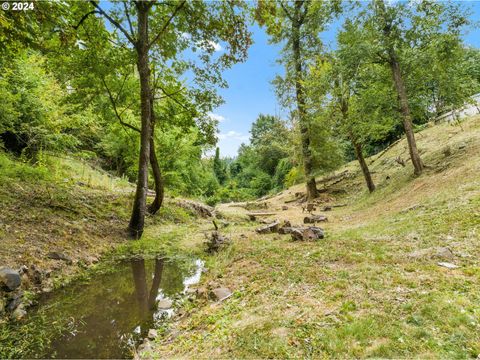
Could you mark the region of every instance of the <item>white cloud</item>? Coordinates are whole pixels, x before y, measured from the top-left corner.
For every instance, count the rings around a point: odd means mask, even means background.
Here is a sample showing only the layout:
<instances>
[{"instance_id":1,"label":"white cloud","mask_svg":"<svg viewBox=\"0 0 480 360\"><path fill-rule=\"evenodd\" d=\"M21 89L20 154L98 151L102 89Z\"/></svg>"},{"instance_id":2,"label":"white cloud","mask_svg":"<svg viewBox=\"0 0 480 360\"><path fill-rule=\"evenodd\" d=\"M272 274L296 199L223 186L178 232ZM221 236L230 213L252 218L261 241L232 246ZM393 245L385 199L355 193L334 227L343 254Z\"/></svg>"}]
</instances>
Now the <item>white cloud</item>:
<instances>
[{"instance_id":1,"label":"white cloud","mask_svg":"<svg viewBox=\"0 0 480 360\"><path fill-rule=\"evenodd\" d=\"M204 50L206 50L207 46L209 48L214 48L212 49L216 52L222 51L224 49L223 48L220 44L216 42L211 40L207 40L205 45L204 41L200 42L202 43L197 43L198 46ZM179 34L183 39L190 40L192 37L192 35L188 33L184 32L183 32ZM206 45L207 43L208 45L208 46Z\"/></svg>"},{"instance_id":2,"label":"white cloud","mask_svg":"<svg viewBox=\"0 0 480 360\"><path fill-rule=\"evenodd\" d=\"M220 44L213 41L208 41L209 44L213 47L216 52L218 52L222 50L223 49L221 45Z\"/></svg>"},{"instance_id":3,"label":"white cloud","mask_svg":"<svg viewBox=\"0 0 480 360\"><path fill-rule=\"evenodd\" d=\"M198 46L202 49L206 51L213 49L214 52L218 52L223 50L222 46L220 44L215 42L211 40L207 40L206 42L198 43Z\"/></svg>"},{"instance_id":4,"label":"white cloud","mask_svg":"<svg viewBox=\"0 0 480 360\"><path fill-rule=\"evenodd\" d=\"M211 112L208 114L210 118L219 122L223 122L227 119L225 117L219 114L213 113Z\"/></svg>"},{"instance_id":5,"label":"white cloud","mask_svg":"<svg viewBox=\"0 0 480 360\"><path fill-rule=\"evenodd\" d=\"M225 133L219 133L218 136L219 140L233 139L243 141L245 141L249 139L249 136L232 130Z\"/></svg>"}]
</instances>

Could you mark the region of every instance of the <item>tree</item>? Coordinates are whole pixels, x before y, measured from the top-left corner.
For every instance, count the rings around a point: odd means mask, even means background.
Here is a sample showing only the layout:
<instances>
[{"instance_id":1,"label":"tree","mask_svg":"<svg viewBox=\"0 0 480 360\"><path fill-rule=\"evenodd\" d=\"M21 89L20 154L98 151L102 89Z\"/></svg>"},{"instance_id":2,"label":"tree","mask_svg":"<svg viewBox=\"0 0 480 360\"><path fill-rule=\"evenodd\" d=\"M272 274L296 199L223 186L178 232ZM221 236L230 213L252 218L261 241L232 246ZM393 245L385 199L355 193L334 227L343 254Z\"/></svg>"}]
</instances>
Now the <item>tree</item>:
<instances>
[{"instance_id":1,"label":"tree","mask_svg":"<svg viewBox=\"0 0 480 360\"><path fill-rule=\"evenodd\" d=\"M255 150L258 160L256 166L271 176L274 176L277 166L282 159L289 156L286 145L286 143L290 137L288 128L283 120L276 116L260 114L252 125L250 132L251 134L250 141L251 145Z\"/></svg>"},{"instance_id":2,"label":"tree","mask_svg":"<svg viewBox=\"0 0 480 360\"><path fill-rule=\"evenodd\" d=\"M430 44L437 44L440 39L450 50L455 46L453 42L444 40L459 39L461 28L468 23L460 5L455 4L425 1L413 3L405 3L399 2L386 6L384 0L373 0L372 5L373 13L368 15L364 24L367 29L373 32L373 37L369 38L374 42L372 49L376 61L386 64L390 69L397 96L412 163L414 167L414 172L417 176L422 173L424 166L419 154L414 134L412 111L412 106L415 102L414 94L418 84L424 83L423 79L412 77L411 74L416 74L417 59L421 59L424 67L430 65L430 61L443 62L441 58L432 57Z\"/></svg>"},{"instance_id":3,"label":"tree","mask_svg":"<svg viewBox=\"0 0 480 360\"><path fill-rule=\"evenodd\" d=\"M394 28L395 24L394 11L387 11L383 0L375 0L376 17L379 22L382 32L382 41L386 54L385 58L391 69L394 83L398 96L403 119L403 124L409 148L410 157L414 167L414 173L419 176L423 171L424 166L418 151L414 134L410 108L409 106L407 93L398 55L395 46L395 36L397 32Z\"/></svg>"},{"instance_id":4,"label":"tree","mask_svg":"<svg viewBox=\"0 0 480 360\"><path fill-rule=\"evenodd\" d=\"M227 179L227 175L226 168L225 164L220 157L220 151L219 147L216 147L215 155L213 163L213 170L217 179L221 186L222 185L223 185Z\"/></svg>"},{"instance_id":5,"label":"tree","mask_svg":"<svg viewBox=\"0 0 480 360\"><path fill-rule=\"evenodd\" d=\"M150 151L153 133L152 122L152 101L153 88L151 80L151 67L152 59L166 65L166 59L175 59L181 50L189 43L206 49L206 54L202 55L201 60L209 65L208 70L193 67L198 79L202 80L209 76L216 77L216 83L222 82L219 77L221 69L245 58L247 49L250 43L249 34L244 23L244 5L233 2L217 3L196 2L188 3L184 1L174 4L145 1L122 2L123 8L118 5L114 10L104 11L96 1L89 2L95 8L82 17L79 24L86 20L90 14L100 14L122 35L118 38L127 49L132 49L132 57L135 61L138 73L140 87L139 91L141 115L140 140L137 186L129 227L129 233L132 238L140 238L143 232L146 209L146 199L148 187L148 164L150 160ZM229 43L229 52L221 56L217 62L210 62L214 40L223 40ZM136 32L133 27L135 14L137 27Z\"/></svg>"},{"instance_id":6,"label":"tree","mask_svg":"<svg viewBox=\"0 0 480 360\"><path fill-rule=\"evenodd\" d=\"M325 93L329 92L330 108L333 117L337 118L337 128L350 142L363 174L369 191L373 192L376 188L364 156L364 144L372 140L385 138L392 129L397 119L396 113L395 100L386 71L382 65L369 62L367 49L362 42L364 31L359 25L358 21L347 19L343 27L338 34L338 48L327 57L322 57L311 71L313 87L319 92Z\"/></svg>"},{"instance_id":7,"label":"tree","mask_svg":"<svg viewBox=\"0 0 480 360\"><path fill-rule=\"evenodd\" d=\"M274 2L260 1L257 10L257 19L260 25L265 25L273 43L284 43L281 62L285 65L286 74L284 78L277 78L275 84L278 92L281 97L288 99L293 92L295 100L295 112L299 125L301 137L301 146L303 161L303 167L306 179L307 198L310 200L318 196L314 174L314 168L311 145L310 122L310 117L306 107L307 102L304 85L306 70L314 55L321 51L322 46L319 34L325 27L338 9L338 2L301 0L293 2L278 0ZM291 105L287 99L285 105Z\"/></svg>"}]
</instances>

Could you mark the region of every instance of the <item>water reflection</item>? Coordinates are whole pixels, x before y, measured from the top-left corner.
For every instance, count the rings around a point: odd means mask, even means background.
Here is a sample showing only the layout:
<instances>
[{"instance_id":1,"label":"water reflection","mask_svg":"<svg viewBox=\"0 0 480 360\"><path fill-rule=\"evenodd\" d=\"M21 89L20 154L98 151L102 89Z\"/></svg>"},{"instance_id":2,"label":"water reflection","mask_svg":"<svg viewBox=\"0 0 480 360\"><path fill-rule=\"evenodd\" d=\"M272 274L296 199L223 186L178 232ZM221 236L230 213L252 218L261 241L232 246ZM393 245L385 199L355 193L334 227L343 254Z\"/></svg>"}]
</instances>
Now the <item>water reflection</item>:
<instances>
[{"instance_id":1,"label":"water reflection","mask_svg":"<svg viewBox=\"0 0 480 360\"><path fill-rule=\"evenodd\" d=\"M155 259L155 266L151 288L149 293L147 293L147 279L145 267L145 259L133 259L131 262L136 297L141 315L149 314L149 311L154 310L156 306L156 301L162 276L164 261L164 259Z\"/></svg>"},{"instance_id":2,"label":"water reflection","mask_svg":"<svg viewBox=\"0 0 480 360\"><path fill-rule=\"evenodd\" d=\"M193 268L191 263L179 263L160 258L152 260L137 259L126 262L119 263L114 273L96 275L88 284L79 284L67 287L44 297L41 301L41 306L46 309L45 314L52 322L69 322L69 331L54 341L50 350L46 353L42 353L37 349L33 349L30 357L87 358L124 358L130 356L130 347L146 336L148 329L153 327L166 316L172 314L173 310L157 309L158 300L172 299L178 294L184 293L188 287L199 280L203 265L202 261L195 261Z\"/></svg>"}]
</instances>

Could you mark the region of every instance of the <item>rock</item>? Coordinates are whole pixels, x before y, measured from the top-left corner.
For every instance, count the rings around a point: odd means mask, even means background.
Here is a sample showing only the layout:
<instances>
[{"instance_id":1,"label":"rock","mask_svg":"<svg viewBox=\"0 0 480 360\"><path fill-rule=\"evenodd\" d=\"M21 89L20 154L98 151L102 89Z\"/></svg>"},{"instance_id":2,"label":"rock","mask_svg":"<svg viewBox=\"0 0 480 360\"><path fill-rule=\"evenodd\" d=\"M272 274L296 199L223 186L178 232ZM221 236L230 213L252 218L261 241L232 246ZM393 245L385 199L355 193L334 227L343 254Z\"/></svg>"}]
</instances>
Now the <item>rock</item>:
<instances>
[{"instance_id":1,"label":"rock","mask_svg":"<svg viewBox=\"0 0 480 360\"><path fill-rule=\"evenodd\" d=\"M265 234L270 233L277 232L279 227L280 223L279 221L274 221L276 222L270 223L262 227L256 229L256 232L260 234Z\"/></svg>"},{"instance_id":2,"label":"rock","mask_svg":"<svg viewBox=\"0 0 480 360\"><path fill-rule=\"evenodd\" d=\"M18 321L22 319L26 316L27 313L23 307L23 305L19 305L13 312L11 317L17 321Z\"/></svg>"},{"instance_id":3,"label":"rock","mask_svg":"<svg viewBox=\"0 0 480 360\"><path fill-rule=\"evenodd\" d=\"M41 285L43 280L43 276L41 271L34 265L32 264L29 269L27 274L28 274L29 277L35 285Z\"/></svg>"},{"instance_id":4,"label":"rock","mask_svg":"<svg viewBox=\"0 0 480 360\"><path fill-rule=\"evenodd\" d=\"M17 293L12 296L8 302L6 308L7 311L12 312L19 306L21 305L22 299L22 295Z\"/></svg>"},{"instance_id":5,"label":"rock","mask_svg":"<svg viewBox=\"0 0 480 360\"><path fill-rule=\"evenodd\" d=\"M50 252L46 255L49 259L60 260L64 261L68 264L71 265L73 262L71 258L64 254L60 252Z\"/></svg>"},{"instance_id":6,"label":"rock","mask_svg":"<svg viewBox=\"0 0 480 360\"><path fill-rule=\"evenodd\" d=\"M451 263L445 262L438 262L437 265L448 268L449 269L455 269L459 267L459 266L456 265Z\"/></svg>"},{"instance_id":7,"label":"rock","mask_svg":"<svg viewBox=\"0 0 480 360\"><path fill-rule=\"evenodd\" d=\"M444 260L453 260L455 257L453 253L449 248L445 247L437 247L436 250L435 255L434 253L433 257L438 258Z\"/></svg>"},{"instance_id":8,"label":"rock","mask_svg":"<svg viewBox=\"0 0 480 360\"><path fill-rule=\"evenodd\" d=\"M147 339L154 340L158 335L157 330L153 329L149 329L147 337L149 338Z\"/></svg>"},{"instance_id":9,"label":"rock","mask_svg":"<svg viewBox=\"0 0 480 360\"><path fill-rule=\"evenodd\" d=\"M322 228L311 226L304 228L306 227L291 228L291 232L290 233L292 237L292 240L297 241L313 241L321 239L325 238L324 237L324 233Z\"/></svg>"},{"instance_id":10,"label":"rock","mask_svg":"<svg viewBox=\"0 0 480 360\"><path fill-rule=\"evenodd\" d=\"M436 258L444 260L453 260L455 257L453 253L449 248L445 247L438 247L434 248L429 248L417 250L410 253L407 256L413 259L432 258Z\"/></svg>"},{"instance_id":11,"label":"rock","mask_svg":"<svg viewBox=\"0 0 480 360\"><path fill-rule=\"evenodd\" d=\"M157 305L158 309L165 310L172 308L173 304L172 300L168 299L163 299L159 301Z\"/></svg>"},{"instance_id":12,"label":"rock","mask_svg":"<svg viewBox=\"0 0 480 360\"><path fill-rule=\"evenodd\" d=\"M230 289L229 289L225 287L221 287L215 289L210 292L210 296L213 300L218 301L222 301L226 299L232 295L233 294Z\"/></svg>"},{"instance_id":13,"label":"rock","mask_svg":"<svg viewBox=\"0 0 480 360\"><path fill-rule=\"evenodd\" d=\"M311 213L311 212L316 210L315 204L313 203L307 203L307 205L306 206L302 208L302 212L308 211L307 212Z\"/></svg>"},{"instance_id":14,"label":"rock","mask_svg":"<svg viewBox=\"0 0 480 360\"><path fill-rule=\"evenodd\" d=\"M20 274L16 271L12 269L4 267L0 268L0 283L1 287L8 291L12 291L16 289L20 286L21 282L21 278Z\"/></svg>"},{"instance_id":15,"label":"rock","mask_svg":"<svg viewBox=\"0 0 480 360\"><path fill-rule=\"evenodd\" d=\"M209 253L213 253L218 251L223 248L229 245L231 242L229 238L222 235L217 231L213 231L209 239L205 243L206 247L206 251Z\"/></svg>"},{"instance_id":16,"label":"rock","mask_svg":"<svg viewBox=\"0 0 480 360\"><path fill-rule=\"evenodd\" d=\"M288 206L284 205L282 207L283 212L284 211L288 210Z\"/></svg>"},{"instance_id":17,"label":"rock","mask_svg":"<svg viewBox=\"0 0 480 360\"><path fill-rule=\"evenodd\" d=\"M328 219L326 216L322 215L312 215L304 218L304 220L303 220L305 224L309 223L324 222L328 221Z\"/></svg>"},{"instance_id":18,"label":"rock","mask_svg":"<svg viewBox=\"0 0 480 360\"><path fill-rule=\"evenodd\" d=\"M205 299L207 296L207 289L205 287L201 287L196 290L196 294L197 298L201 298Z\"/></svg>"}]
</instances>

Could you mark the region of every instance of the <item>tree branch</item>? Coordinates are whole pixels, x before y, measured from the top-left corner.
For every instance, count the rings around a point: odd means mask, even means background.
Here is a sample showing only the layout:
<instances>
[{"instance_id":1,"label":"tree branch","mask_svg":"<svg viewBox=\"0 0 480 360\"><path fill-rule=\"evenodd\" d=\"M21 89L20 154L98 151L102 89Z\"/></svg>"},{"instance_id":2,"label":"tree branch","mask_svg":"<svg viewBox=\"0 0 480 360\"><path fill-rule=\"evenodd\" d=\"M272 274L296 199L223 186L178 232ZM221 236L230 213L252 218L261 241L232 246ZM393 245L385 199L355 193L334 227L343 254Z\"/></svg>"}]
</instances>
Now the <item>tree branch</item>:
<instances>
[{"instance_id":1,"label":"tree branch","mask_svg":"<svg viewBox=\"0 0 480 360\"><path fill-rule=\"evenodd\" d=\"M102 81L107 92L111 103L113 107L115 115L121 124L122 125L131 129L139 133L142 132L138 128L128 123L124 122L122 118L121 119L121 114L119 114L116 106L115 100L109 88L108 87L104 78L102 78Z\"/></svg>"},{"instance_id":2,"label":"tree branch","mask_svg":"<svg viewBox=\"0 0 480 360\"><path fill-rule=\"evenodd\" d=\"M308 11L309 3L307 2L302 2L302 5L304 5L305 3L304 10L301 14L299 21L299 22L303 24L307 15Z\"/></svg>"},{"instance_id":3,"label":"tree branch","mask_svg":"<svg viewBox=\"0 0 480 360\"><path fill-rule=\"evenodd\" d=\"M101 14L113 25L124 34L130 43L135 46L136 42L128 32L128 31L124 29L120 23L115 20L104 11L94 0L90 0L90 2L98 11Z\"/></svg>"},{"instance_id":4,"label":"tree branch","mask_svg":"<svg viewBox=\"0 0 480 360\"><path fill-rule=\"evenodd\" d=\"M165 96L170 98L180 106L186 110L190 112L194 112L192 110L188 108L185 104L181 103L179 100L172 96L174 94L169 94L164 88L159 85L158 84L158 88L165 94ZM183 90L181 88L179 92Z\"/></svg>"},{"instance_id":5,"label":"tree branch","mask_svg":"<svg viewBox=\"0 0 480 360\"><path fill-rule=\"evenodd\" d=\"M186 0L184 0L179 4L178 4L169 18L152 41L148 44L148 48L149 48L157 41L173 20L176 15L186 3Z\"/></svg>"},{"instance_id":6,"label":"tree branch","mask_svg":"<svg viewBox=\"0 0 480 360\"><path fill-rule=\"evenodd\" d=\"M282 1L279 2L283 10L288 18L292 21L294 21L292 16L290 14Z\"/></svg>"},{"instance_id":7,"label":"tree branch","mask_svg":"<svg viewBox=\"0 0 480 360\"><path fill-rule=\"evenodd\" d=\"M171 93L166 93L166 91L161 88L157 85L154 87L159 88L160 88L164 94L164 96L157 97L153 98L156 100L160 100L164 98L170 97L171 98L175 95L183 91L186 88L181 88L176 91L175 91Z\"/></svg>"},{"instance_id":8,"label":"tree branch","mask_svg":"<svg viewBox=\"0 0 480 360\"><path fill-rule=\"evenodd\" d=\"M80 20L76 26L73 26L73 27L76 31L86 19L91 15L96 13L100 13L96 10L92 10L84 15Z\"/></svg>"},{"instance_id":9,"label":"tree branch","mask_svg":"<svg viewBox=\"0 0 480 360\"><path fill-rule=\"evenodd\" d=\"M135 32L134 32L131 20L128 9L127 4L126 2L123 2L124 7L128 23L130 31L131 35L132 33L132 38L134 38Z\"/></svg>"}]
</instances>

